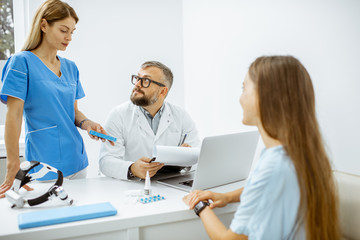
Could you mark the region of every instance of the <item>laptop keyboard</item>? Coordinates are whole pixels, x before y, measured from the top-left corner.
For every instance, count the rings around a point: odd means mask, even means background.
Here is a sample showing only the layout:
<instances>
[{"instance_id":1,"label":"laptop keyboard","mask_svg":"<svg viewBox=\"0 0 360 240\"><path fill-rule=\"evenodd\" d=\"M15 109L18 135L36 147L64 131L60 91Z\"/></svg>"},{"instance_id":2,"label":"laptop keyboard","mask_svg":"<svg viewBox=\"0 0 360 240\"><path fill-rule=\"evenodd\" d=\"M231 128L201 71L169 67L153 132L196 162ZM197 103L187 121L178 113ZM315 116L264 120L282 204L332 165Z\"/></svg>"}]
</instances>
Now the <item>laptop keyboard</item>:
<instances>
[{"instance_id":1,"label":"laptop keyboard","mask_svg":"<svg viewBox=\"0 0 360 240\"><path fill-rule=\"evenodd\" d=\"M193 183L193 180L187 180L189 181L179 182L179 184L187 186L192 187Z\"/></svg>"}]
</instances>

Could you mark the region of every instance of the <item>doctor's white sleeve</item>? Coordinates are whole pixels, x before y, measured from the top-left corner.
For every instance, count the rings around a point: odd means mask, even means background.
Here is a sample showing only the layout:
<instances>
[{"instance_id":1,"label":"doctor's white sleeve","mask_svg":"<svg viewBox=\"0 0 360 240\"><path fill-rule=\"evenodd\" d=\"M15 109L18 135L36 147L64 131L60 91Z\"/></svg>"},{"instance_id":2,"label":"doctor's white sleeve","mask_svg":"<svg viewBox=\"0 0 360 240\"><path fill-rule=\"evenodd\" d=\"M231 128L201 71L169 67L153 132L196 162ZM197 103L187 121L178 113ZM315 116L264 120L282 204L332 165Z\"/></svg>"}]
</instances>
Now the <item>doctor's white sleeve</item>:
<instances>
[{"instance_id":1,"label":"doctor's white sleeve","mask_svg":"<svg viewBox=\"0 0 360 240\"><path fill-rule=\"evenodd\" d=\"M187 136L184 143L186 143L193 147L201 148L201 142L200 140L198 131L195 123L190 116L186 111L184 111L183 116L183 127L182 132L183 134L187 134Z\"/></svg>"},{"instance_id":2,"label":"doctor's white sleeve","mask_svg":"<svg viewBox=\"0 0 360 240\"><path fill-rule=\"evenodd\" d=\"M120 116L115 109L111 111L105 124L104 127L107 133L112 136L118 138L113 147L108 141L102 142L99 159L99 167L101 172L106 176L119 179L126 180L127 178L128 169L133 162L124 160L125 153L124 136L122 130L122 120Z\"/></svg>"}]
</instances>

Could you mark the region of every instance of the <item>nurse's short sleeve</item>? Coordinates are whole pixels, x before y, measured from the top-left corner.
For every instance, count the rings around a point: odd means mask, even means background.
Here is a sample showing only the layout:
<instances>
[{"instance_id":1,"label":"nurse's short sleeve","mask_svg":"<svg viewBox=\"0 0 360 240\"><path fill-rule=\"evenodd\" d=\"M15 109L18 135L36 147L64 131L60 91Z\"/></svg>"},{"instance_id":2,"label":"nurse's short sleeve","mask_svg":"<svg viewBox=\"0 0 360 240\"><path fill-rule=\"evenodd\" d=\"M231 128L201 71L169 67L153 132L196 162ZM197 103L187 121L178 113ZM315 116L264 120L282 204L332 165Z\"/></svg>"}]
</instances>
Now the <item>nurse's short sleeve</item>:
<instances>
[{"instance_id":1,"label":"nurse's short sleeve","mask_svg":"<svg viewBox=\"0 0 360 240\"><path fill-rule=\"evenodd\" d=\"M4 67L2 74L2 83L3 85L0 93L1 101L6 104L8 96L11 96L25 101L27 95L28 81L28 69L26 60L24 56L20 55L15 55L10 57Z\"/></svg>"},{"instance_id":2,"label":"nurse's short sleeve","mask_svg":"<svg viewBox=\"0 0 360 240\"><path fill-rule=\"evenodd\" d=\"M282 220L281 215L283 213L281 209L281 204L278 200L281 198L282 190L282 183L274 176L274 172L272 168L267 168L257 172L257 174L252 176L251 183L246 186L240 200L240 204L235 214L230 227L232 231L238 234L245 234L251 239L281 239L282 232L281 231Z\"/></svg>"},{"instance_id":3,"label":"nurse's short sleeve","mask_svg":"<svg viewBox=\"0 0 360 240\"><path fill-rule=\"evenodd\" d=\"M77 84L76 89L76 95L75 99L80 99L86 96L85 95L85 94L80 81L79 78L79 72L77 66L76 68L76 80Z\"/></svg>"}]
</instances>

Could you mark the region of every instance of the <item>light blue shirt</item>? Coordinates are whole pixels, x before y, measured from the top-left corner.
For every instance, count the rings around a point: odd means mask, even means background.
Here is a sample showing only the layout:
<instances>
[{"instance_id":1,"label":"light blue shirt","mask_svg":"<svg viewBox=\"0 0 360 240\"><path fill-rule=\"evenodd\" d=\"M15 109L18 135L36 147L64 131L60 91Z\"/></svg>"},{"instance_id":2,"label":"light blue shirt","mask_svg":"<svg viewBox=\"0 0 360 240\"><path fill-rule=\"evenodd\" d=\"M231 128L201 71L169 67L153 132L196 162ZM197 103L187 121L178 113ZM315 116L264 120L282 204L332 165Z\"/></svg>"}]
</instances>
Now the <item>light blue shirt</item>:
<instances>
[{"instance_id":1,"label":"light blue shirt","mask_svg":"<svg viewBox=\"0 0 360 240\"><path fill-rule=\"evenodd\" d=\"M155 135L156 135L159 125L162 113L165 106L164 103L161 108L159 110L155 115L153 118L152 116L147 110L142 107L140 107L141 110L145 116L147 120Z\"/></svg>"},{"instance_id":2,"label":"light blue shirt","mask_svg":"<svg viewBox=\"0 0 360 240\"><path fill-rule=\"evenodd\" d=\"M44 162L62 171L64 176L69 176L87 167L88 160L82 138L75 125L75 111L74 106L75 100L85 96L83 89L79 80L79 72L74 62L58 56L61 64L61 77L59 77L48 68L36 55L29 51L22 51L9 58L3 70L2 78L3 84L0 94L2 103L7 103L7 97L10 96L20 99L24 101L25 136L25 156L28 161L33 160ZM56 178L56 173L49 173L41 180L47 180Z\"/></svg>"},{"instance_id":3,"label":"light blue shirt","mask_svg":"<svg viewBox=\"0 0 360 240\"><path fill-rule=\"evenodd\" d=\"M264 149L256 166L248 181L240 198L240 204L231 223L230 228L234 233L247 235L251 240L256 239L267 239L271 240L276 239L305 239L303 227L300 227L299 232L295 234L295 225L300 199L300 192L296 172L292 162L281 145L268 149Z\"/></svg>"}]
</instances>

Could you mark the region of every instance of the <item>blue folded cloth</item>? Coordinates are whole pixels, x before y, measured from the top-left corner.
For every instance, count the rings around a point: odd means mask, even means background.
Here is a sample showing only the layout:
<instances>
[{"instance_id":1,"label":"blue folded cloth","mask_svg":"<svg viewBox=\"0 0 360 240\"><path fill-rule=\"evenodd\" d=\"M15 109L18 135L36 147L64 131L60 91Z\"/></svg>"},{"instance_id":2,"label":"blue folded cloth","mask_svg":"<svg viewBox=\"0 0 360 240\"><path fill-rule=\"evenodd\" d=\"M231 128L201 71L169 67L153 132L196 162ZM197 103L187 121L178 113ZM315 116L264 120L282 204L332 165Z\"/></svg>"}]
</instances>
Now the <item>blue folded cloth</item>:
<instances>
[{"instance_id":1,"label":"blue folded cloth","mask_svg":"<svg viewBox=\"0 0 360 240\"><path fill-rule=\"evenodd\" d=\"M108 202L103 203L91 204L88 205L64 207L54 209L35 211L37 212L22 213L18 215L18 224L20 229L51 225L56 224L83 220L108 216L117 215L117 210Z\"/></svg>"}]
</instances>

